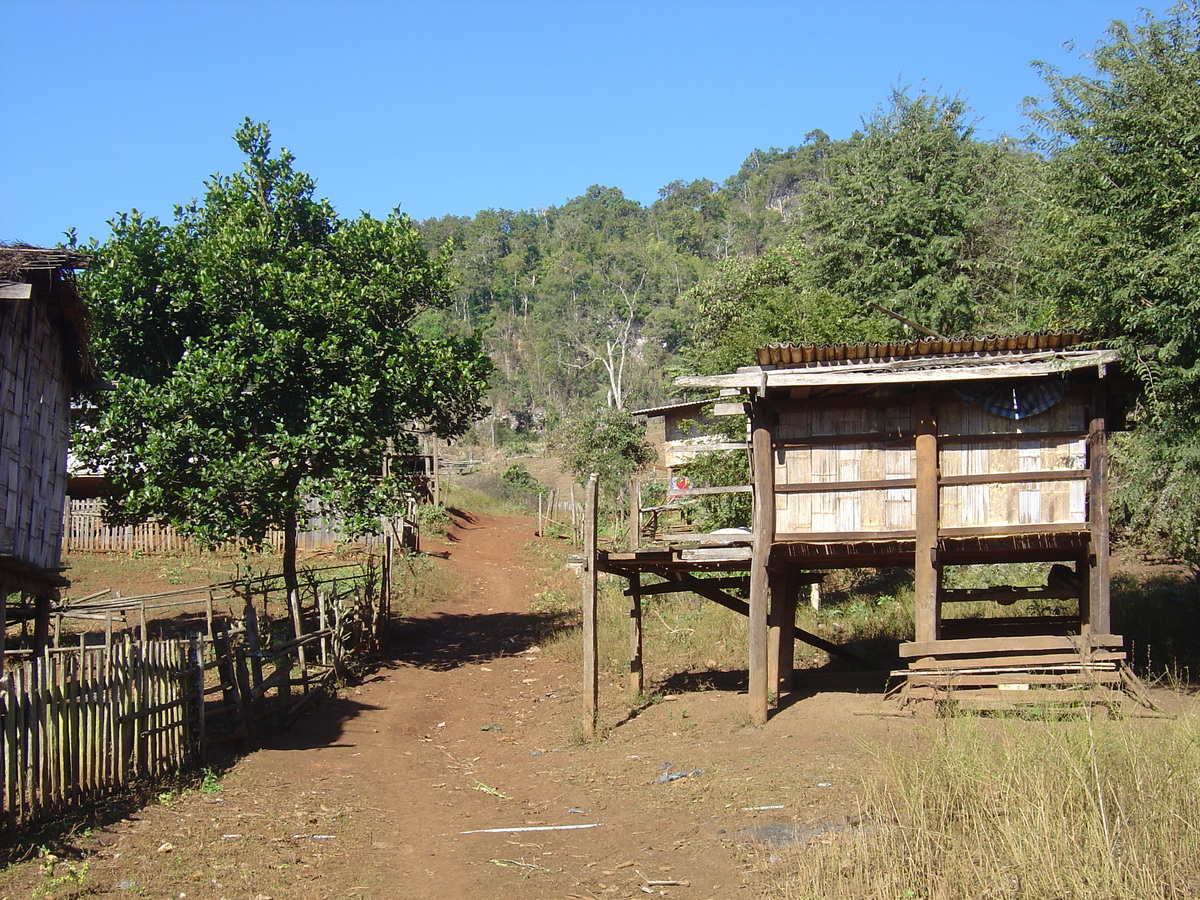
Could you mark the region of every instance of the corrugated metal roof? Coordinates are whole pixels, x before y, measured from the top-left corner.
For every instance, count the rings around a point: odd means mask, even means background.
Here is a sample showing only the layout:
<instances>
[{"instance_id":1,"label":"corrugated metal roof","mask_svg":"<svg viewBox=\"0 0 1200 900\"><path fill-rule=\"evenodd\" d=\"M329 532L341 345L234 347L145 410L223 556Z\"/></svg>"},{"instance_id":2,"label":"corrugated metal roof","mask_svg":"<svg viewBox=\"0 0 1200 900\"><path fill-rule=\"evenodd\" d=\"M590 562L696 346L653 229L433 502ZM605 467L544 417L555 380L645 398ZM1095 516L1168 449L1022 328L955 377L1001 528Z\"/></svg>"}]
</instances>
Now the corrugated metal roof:
<instances>
[{"instance_id":1,"label":"corrugated metal roof","mask_svg":"<svg viewBox=\"0 0 1200 900\"><path fill-rule=\"evenodd\" d=\"M757 348L758 365L786 368L844 362L879 362L926 357L993 357L1025 352L1063 349L1078 344L1082 339L1080 335L1072 333L1025 333L1017 335L945 340L933 338L901 343L869 343L822 345L812 344L775 344Z\"/></svg>"}]
</instances>

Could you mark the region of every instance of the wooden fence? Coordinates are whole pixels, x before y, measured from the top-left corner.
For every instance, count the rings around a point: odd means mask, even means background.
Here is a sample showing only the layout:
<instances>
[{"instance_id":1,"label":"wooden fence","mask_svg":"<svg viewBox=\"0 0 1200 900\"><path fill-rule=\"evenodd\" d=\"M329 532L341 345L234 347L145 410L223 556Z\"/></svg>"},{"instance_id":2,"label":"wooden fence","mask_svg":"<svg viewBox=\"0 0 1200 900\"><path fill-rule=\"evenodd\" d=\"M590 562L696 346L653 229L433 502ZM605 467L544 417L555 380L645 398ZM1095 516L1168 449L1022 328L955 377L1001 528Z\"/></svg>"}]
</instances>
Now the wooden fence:
<instances>
[{"instance_id":1,"label":"wooden fence","mask_svg":"<svg viewBox=\"0 0 1200 900\"><path fill-rule=\"evenodd\" d=\"M357 658L379 649L386 617L389 574L385 568L340 566L306 572L296 615L278 615L287 606L275 575L240 583L235 595L242 604L240 619L214 611L213 597L231 585L214 585L203 598L173 594L95 601L58 611L61 616L95 619L102 610L106 630L79 633L78 644L48 648L40 658L19 651L0 684L0 816L7 827L26 824L117 791L133 783L192 768L236 746L253 746L263 735L288 725L323 687L342 677ZM145 610L208 602L203 630L183 637L146 641ZM113 621L128 621L130 608L142 611L141 620L124 633L113 632Z\"/></svg>"}]
</instances>

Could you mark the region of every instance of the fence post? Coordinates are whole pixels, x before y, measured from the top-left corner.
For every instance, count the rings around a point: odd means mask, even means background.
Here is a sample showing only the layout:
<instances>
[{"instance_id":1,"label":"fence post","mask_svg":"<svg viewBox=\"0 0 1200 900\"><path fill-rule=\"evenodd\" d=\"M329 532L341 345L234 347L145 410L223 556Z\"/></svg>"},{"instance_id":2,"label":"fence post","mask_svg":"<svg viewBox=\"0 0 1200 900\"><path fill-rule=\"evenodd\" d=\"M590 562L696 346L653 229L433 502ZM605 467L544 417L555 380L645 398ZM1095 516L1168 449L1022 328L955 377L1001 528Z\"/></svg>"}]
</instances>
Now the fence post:
<instances>
[{"instance_id":1,"label":"fence post","mask_svg":"<svg viewBox=\"0 0 1200 900\"><path fill-rule=\"evenodd\" d=\"M589 479L585 496L586 510L584 518L583 577L583 599L584 679L585 717L584 728L588 739L594 737L598 721L598 687L597 594L596 547L598 475L594 472Z\"/></svg>"}]
</instances>

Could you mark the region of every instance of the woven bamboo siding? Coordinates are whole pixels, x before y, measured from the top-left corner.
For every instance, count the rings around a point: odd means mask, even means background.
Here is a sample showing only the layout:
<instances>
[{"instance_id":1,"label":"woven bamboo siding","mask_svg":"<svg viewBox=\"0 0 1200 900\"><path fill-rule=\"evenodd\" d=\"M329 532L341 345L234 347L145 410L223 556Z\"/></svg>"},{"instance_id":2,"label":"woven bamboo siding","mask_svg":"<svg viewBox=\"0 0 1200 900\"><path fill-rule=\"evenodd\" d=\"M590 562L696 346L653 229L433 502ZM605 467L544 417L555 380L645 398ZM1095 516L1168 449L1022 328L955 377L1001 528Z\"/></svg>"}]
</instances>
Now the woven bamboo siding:
<instances>
[{"instance_id":1,"label":"woven bamboo siding","mask_svg":"<svg viewBox=\"0 0 1200 900\"><path fill-rule=\"evenodd\" d=\"M1037 432L1086 432L1086 411L1081 400L1069 396L1046 412L1024 420L1013 420L994 415L977 407L956 403L944 403L938 411L939 434L942 438L963 435L1012 435L1012 440L966 443L940 441L939 464L941 476L1007 475L1025 472L1058 472L1081 471L1086 468L1086 450L1084 437L1036 439ZM940 492L940 526L946 528L971 526L1081 524L1086 522L1086 480L1072 480L998 483L971 485L944 485Z\"/></svg>"},{"instance_id":2,"label":"woven bamboo siding","mask_svg":"<svg viewBox=\"0 0 1200 900\"><path fill-rule=\"evenodd\" d=\"M67 480L65 462L68 433L68 391L61 336L47 319L44 305L33 300L0 300L0 451L0 554L10 555L39 568L52 569L59 565L63 507Z\"/></svg>"},{"instance_id":3,"label":"woven bamboo siding","mask_svg":"<svg viewBox=\"0 0 1200 900\"><path fill-rule=\"evenodd\" d=\"M914 487L811 490L815 485L911 480L915 479L914 412L899 396L895 405L806 410L801 408L781 412L775 434L776 529L779 534L832 534L912 531L914 527ZM1078 397L1068 396L1047 412L1022 420L1008 419L952 399L938 405L939 477L996 476L1000 479L1023 472L1038 473L1039 480L1027 482L999 481L965 485L944 484L939 488L940 528L1011 526L1079 525L1086 523L1086 479L1046 480L1046 473L1086 471L1086 408ZM952 438L977 435L990 438L975 442L957 442ZM848 436L845 444L828 440L840 434ZM1057 432L1057 436L1038 439L1038 433Z\"/></svg>"},{"instance_id":4,"label":"woven bamboo siding","mask_svg":"<svg viewBox=\"0 0 1200 900\"><path fill-rule=\"evenodd\" d=\"M861 437L858 442L829 443L824 439L812 446L780 447L775 454L776 485L799 485L912 479L914 475L914 450L911 439L862 443L861 435L912 434L913 414L909 407L899 406L782 411L775 433L776 442L786 443L841 435ZM776 493L776 533L831 533L912 530L914 493L913 487Z\"/></svg>"}]
</instances>

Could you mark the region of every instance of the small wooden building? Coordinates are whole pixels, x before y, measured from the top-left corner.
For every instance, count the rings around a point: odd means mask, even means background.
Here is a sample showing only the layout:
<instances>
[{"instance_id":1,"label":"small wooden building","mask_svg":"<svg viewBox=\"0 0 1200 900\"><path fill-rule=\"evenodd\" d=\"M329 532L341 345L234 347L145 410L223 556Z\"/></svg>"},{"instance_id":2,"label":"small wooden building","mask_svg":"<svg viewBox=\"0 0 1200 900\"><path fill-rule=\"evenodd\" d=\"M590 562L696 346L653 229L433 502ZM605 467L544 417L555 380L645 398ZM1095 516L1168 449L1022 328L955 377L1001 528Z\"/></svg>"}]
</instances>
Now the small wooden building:
<instances>
[{"instance_id":1,"label":"small wooden building","mask_svg":"<svg viewBox=\"0 0 1200 900\"><path fill-rule=\"evenodd\" d=\"M36 599L40 637L44 642L50 604L66 581L61 574L60 550L62 542L63 514L68 478L66 463L69 434L69 399L98 378L88 345L88 316L74 285L73 272L85 266L83 259L72 251L0 246L0 606L8 622L7 603L9 593L18 592ZM0 632L0 662L3 655L3 636Z\"/></svg>"},{"instance_id":2,"label":"small wooden building","mask_svg":"<svg viewBox=\"0 0 1200 900\"><path fill-rule=\"evenodd\" d=\"M755 516L748 546L636 549L597 555L597 568L629 577L636 603L642 571L714 591L720 579L694 579L706 565L749 573L749 702L753 719L765 722L769 696L790 688L797 587L825 569L906 565L915 571L915 640L900 647L911 687L1061 684L1083 679L1115 680L1122 638L1110 634L1106 435L1115 351L1081 348L1073 335L1052 334L956 341L936 339L886 345L772 346L758 350L758 365L724 375L678 379L686 387L739 392L747 415ZM942 574L947 566L1034 561L1056 563L1054 584L965 591L944 590ZM1078 602L1069 615L972 618L946 617L947 605L966 600L1003 603L1030 596Z\"/></svg>"}]
</instances>

